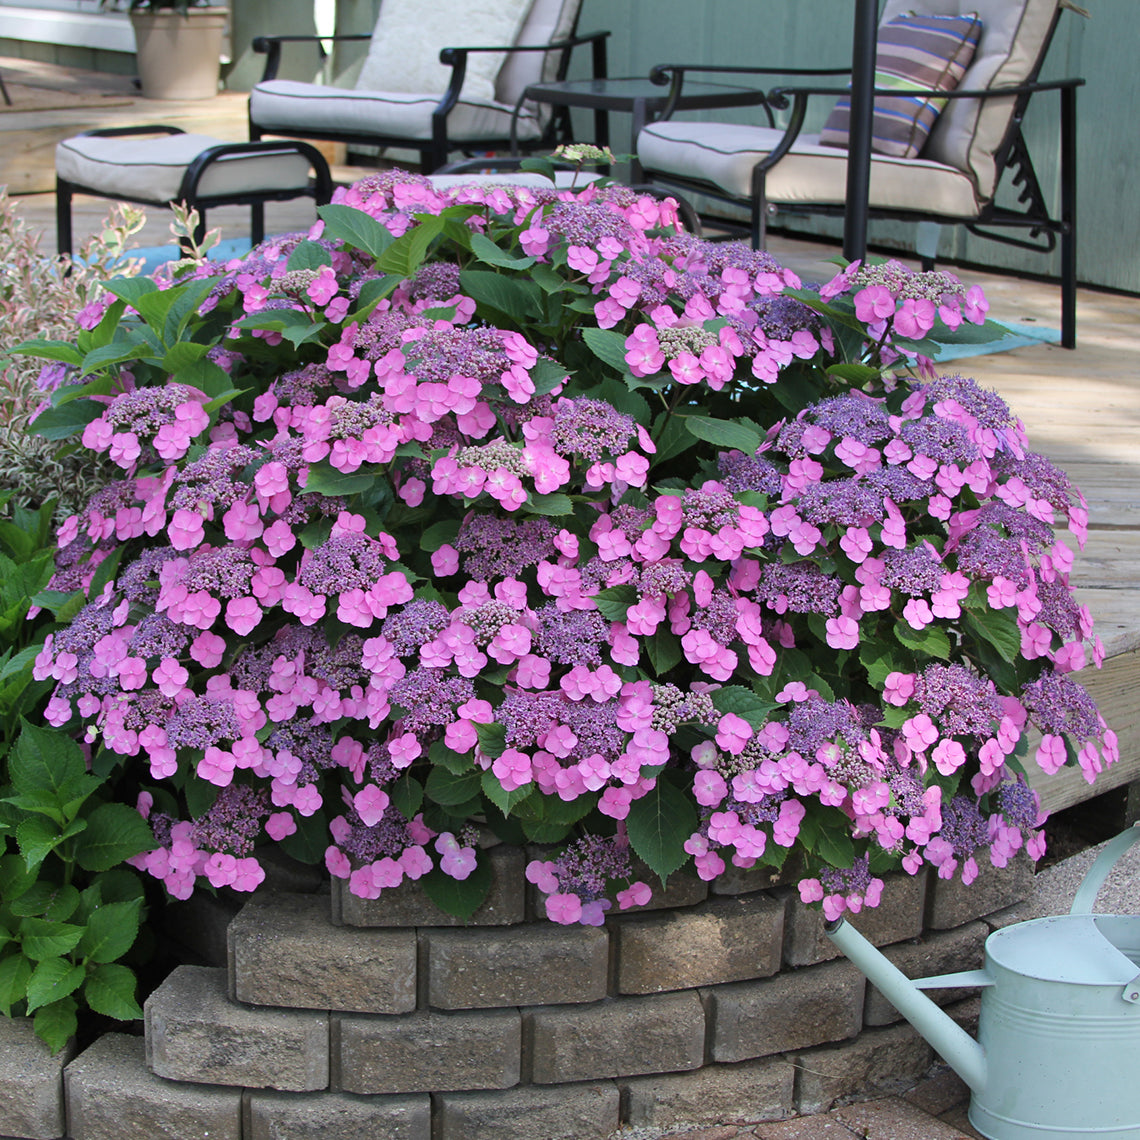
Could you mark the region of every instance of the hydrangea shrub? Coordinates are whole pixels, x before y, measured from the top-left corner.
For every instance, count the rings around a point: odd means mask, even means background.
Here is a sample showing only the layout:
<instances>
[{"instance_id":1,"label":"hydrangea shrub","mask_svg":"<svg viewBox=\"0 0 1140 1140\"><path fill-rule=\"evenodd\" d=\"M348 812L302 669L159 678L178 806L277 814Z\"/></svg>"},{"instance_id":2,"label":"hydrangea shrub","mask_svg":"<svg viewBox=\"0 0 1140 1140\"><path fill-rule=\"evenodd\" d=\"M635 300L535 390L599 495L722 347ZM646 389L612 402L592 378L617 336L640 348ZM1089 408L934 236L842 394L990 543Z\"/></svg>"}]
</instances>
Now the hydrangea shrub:
<instances>
[{"instance_id":1,"label":"hydrangea shrub","mask_svg":"<svg viewBox=\"0 0 1140 1140\"><path fill-rule=\"evenodd\" d=\"M679 233L672 204L616 188L563 193L468 186L440 193L419 177L393 172L342 190L312 232L267 242L241 261L184 268L172 279L117 282L82 314L76 341L37 345L65 372L40 425L116 463L124 474L61 528L54 590L86 590L86 603L36 659L37 677L55 679L49 722L85 735L97 768L132 772L155 845L133 862L185 899L199 880L251 891L264 879L257 852L269 844L325 866L364 899L412 879L452 913L472 914L488 890L487 842L552 845L527 867L555 922L601 923L607 908L644 905L668 876L798 860L801 897L833 915L877 903L887 868L973 878L979 849L1001 867L1021 848L1042 854L1042 814L1024 772L1079 764L1089 778L1116 758L1116 741L1073 672L1104 654L1068 583L1072 552L1052 531L1058 518L1083 542L1085 505L1064 474L1028 448L1023 428L999 398L964 377L933 375L930 341L984 320L985 299L947 274L914 274L897 264L850 266L824 286L807 287L768 255ZM921 380L896 367L918 361Z\"/></svg>"}]
</instances>

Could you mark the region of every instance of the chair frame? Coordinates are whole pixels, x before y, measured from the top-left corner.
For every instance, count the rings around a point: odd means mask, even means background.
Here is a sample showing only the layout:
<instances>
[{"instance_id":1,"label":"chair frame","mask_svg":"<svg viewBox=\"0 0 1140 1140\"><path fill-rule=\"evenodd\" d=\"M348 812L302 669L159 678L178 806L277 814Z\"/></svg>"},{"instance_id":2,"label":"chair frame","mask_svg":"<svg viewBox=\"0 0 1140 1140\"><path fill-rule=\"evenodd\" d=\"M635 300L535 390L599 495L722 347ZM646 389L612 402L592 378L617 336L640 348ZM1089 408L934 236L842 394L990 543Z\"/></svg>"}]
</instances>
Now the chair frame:
<instances>
[{"instance_id":1,"label":"chair frame","mask_svg":"<svg viewBox=\"0 0 1140 1140\"><path fill-rule=\"evenodd\" d=\"M453 138L448 135L447 117L458 103L470 54L492 52L508 53L557 51L561 53L556 74L557 81L565 80L573 48L586 44L591 45L593 75L597 78L607 78L606 40L611 33L607 30L578 35L576 29L569 37L541 45L446 47L440 52L440 62L452 68L449 83L438 104L432 111L432 138L428 140L355 131L341 132L308 128L289 131L280 127L262 128L249 119L249 137L256 140L266 135L319 139L338 142L419 150L422 173L431 173L446 163L452 151L484 150L493 147L505 150L510 147L510 138ZM371 32L320 37L309 35L259 36L252 41L253 51L268 56L260 83L275 79L279 70L282 44L292 42L308 42L317 44L322 59L326 54L324 42L371 41ZM540 138L523 144L525 150L551 149L559 143L574 141L568 108L557 108Z\"/></svg>"},{"instance_id":2,"label":"chair frame","mask_svg":"<svg viewBox=\"0 0 1140 1140\"><path fill-rule=\"evenodd\" d=\"M1076 90L1086 82L1078 78L1041 82L1038 77L1045 53L1044 49L1024 83L980 90L916 91L906 93L950 99L1014 98L1014 104L1006 131L993 156L997 172L993 192L976 216L967 218L928 211L869 207L867 218L961 224L977 236L1048 254L1061 244L1061 345L1075 348L1076 302L1076 199L1077 193ZM811 96L847 96L850 89L825 86L779 86L768 91L766 111L770 126L775 126L773 111L791 108L785 133L774 148L753 167L750 201L744 202L709 184L650 171L646 178L734 205L748 204L751 210L750 236L754 248L764 248L770 206L766 194L766 174L791 150L802 129ZM1060 96L1059 203L1057 216L1053 218L1034 168L1022 130L1022 122L1032 94L1055 90ZM662 85L671 84L670 100L660 118L670 118L687 73L714 71L766 75L850 75L849 69L805 70L676 64L661 64L652 69L651 78ZM844 216L844 204L797 202L786 207L787 212ZM996 197L1007 171L1012 171L1012 185L1020 187L1016 208L997 205ZM991 227L1029 231L1025 238L995 232ZM872 95L898 95L896 90L875 88ZM933 268L933 257L921 257L924 269ZM1056 26L1056 16L1045 42L1049 44Z\"/></svg>"}]
</instances>

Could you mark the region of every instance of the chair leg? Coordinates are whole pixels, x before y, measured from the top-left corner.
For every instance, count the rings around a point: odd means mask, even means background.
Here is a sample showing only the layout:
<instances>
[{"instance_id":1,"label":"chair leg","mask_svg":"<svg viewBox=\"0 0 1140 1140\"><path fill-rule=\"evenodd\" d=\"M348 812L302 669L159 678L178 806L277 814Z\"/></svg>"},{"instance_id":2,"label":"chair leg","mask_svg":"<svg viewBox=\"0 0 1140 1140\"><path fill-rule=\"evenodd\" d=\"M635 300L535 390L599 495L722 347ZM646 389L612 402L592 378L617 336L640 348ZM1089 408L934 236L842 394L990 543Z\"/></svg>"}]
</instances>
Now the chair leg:
<instances>
[{"instance_id":1,"label":"chair leg","mask_svg":"<svg viewBox=\"0 0 1140 1140\"><path fill-rule=\"evenodd\" d=\"M265 237L265 209L264 202L256 202L251 205L251 245L256 246L262 243Z\"/></svg>"},{"instance_id":2,"label":"chair leg","mask_svg":"<svg viewBox=\"0 0 1140 1140\"><path fill-rule=\"evenodd\" d=\"M72 216L72 184L62 179L57 176L56 187L56 221L57 253L71 256L73 243Z\"/></svg>"},{"instance_id":3,"label":"chair leg","mask_svg":"<svg viewBox=\"0 0 1140 1140\"><path fill-rule=\"evenodd\" d=\"M751 222L751 243L753 249L761 250L766 249L767 218L766 183L765 171L757 168L753 170L752 183Z\"/></svg>"},{"instance_id":4,"label":"chair leg","mask_svg":"<svg viewBox=\"0 0 1140 1140\"><path fill-rule=\"evenodd\" d=\"M1061 90L1060 218L1061 222L1060 253L1061 257L1061 346L1073 350L1076 345L1076 205L1077 183L1076 118L1076 87L1068 87Z\"/></svg>"}]
</instances>

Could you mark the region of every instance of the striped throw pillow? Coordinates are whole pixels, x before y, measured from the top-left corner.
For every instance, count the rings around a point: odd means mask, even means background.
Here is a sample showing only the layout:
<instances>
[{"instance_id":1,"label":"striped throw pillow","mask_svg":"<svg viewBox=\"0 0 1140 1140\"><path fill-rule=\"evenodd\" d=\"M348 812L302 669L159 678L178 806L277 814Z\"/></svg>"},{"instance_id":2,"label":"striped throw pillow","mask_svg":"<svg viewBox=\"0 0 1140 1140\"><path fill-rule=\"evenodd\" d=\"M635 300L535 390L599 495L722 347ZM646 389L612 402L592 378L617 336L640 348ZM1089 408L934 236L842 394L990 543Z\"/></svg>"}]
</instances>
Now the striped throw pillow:
<instances>
[{"instance_id":1,"label":"striped throw pillow","mask_svg":"<svg viewBox=\"0 0 1140 1140\"><path fill-rule=\"evenodd\" d=\"M958 85L975 52L981 32L981 21L975 13L958 16L910 15L895 18L879 28L874 87L898 90L899 96L877 96L874 101L872 151L887 155L908 158L918 156L946 100L930 95L906 95L905 91L949 91ZM846 148L849 140L850 99L842 97L831 112L820 135L820 144Z\"/></svg>"}]
</instances>

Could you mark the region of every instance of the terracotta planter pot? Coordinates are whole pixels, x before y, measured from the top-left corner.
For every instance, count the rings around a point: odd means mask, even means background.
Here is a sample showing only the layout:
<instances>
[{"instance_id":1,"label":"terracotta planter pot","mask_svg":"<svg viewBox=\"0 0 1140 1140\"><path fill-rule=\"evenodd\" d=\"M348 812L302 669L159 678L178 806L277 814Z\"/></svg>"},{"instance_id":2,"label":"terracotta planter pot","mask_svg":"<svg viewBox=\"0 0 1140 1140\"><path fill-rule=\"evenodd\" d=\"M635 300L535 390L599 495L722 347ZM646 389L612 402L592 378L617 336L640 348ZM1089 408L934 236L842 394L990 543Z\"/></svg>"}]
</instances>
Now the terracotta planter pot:
<instances>
[{"instance_id":1,"label":"terracotta planter pot","mask_svg":"<svg viewBox=\"0 0 1140 1140\"><path fill-rule=\"evenodd\" d=\"M225 7L193 8L184 16L175 11L140 11L130 14L136 40L136 53L143 97L166 100L187 100L211 98L217 94L223 33L229 12Z\"/></svg>"}]
</instances>

